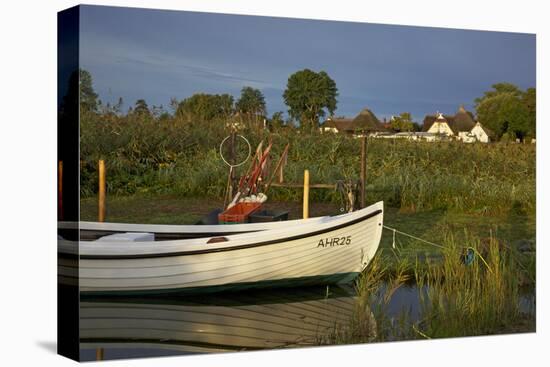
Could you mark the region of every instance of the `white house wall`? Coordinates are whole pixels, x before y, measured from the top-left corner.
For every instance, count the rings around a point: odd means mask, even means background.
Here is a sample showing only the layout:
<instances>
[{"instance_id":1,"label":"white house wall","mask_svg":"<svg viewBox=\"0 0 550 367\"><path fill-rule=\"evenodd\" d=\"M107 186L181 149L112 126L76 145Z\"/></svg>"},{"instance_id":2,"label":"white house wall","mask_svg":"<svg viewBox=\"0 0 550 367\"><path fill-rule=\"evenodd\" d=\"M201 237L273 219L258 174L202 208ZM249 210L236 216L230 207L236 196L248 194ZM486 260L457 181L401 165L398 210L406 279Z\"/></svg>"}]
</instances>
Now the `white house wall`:
<instances>
[{"instance_id":1,"label":"white house wall","mask_svg":"<svg viewBox=\"0 0 550 367\"><path fill-rule=\"evenodd\" d=\"M445 134L449 136L453 136L455 134L454 133L447 123L443 122L444 123L434 122L428 131L429 133L438 134Z\"/></svg>"},{"instance_id":2,"label":"white house wall","mask_svg":"<svg viewBox=\"0 0 550 367\"><path fill-rule=\"evenodd\" d=\"M478 142L479 141L484 143L488 143L489 141L489 137L483 129L479 124L476 124L472 130L471 129L471 134L474 135Z\"/></svg>"}]
</instances>

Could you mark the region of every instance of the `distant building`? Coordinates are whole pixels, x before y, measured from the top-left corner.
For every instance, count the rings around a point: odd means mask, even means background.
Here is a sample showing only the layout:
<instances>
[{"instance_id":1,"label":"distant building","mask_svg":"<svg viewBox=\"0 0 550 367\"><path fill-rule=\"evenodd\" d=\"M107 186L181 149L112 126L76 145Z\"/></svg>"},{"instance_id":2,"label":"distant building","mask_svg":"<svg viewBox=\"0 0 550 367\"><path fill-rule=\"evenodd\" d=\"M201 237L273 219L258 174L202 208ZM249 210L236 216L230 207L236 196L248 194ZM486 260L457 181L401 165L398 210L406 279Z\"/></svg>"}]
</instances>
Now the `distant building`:
<instances>
[{"instance_id":1,"label":"distant building","mask_svg":"<svg viewBox=\"0 0 550 367\"><path fill-rule=\"evenodd\" d=\"M385 129L373 112L366 108L365 107L355 118L338 118L330 117L321 124L320 129L321 132L343 133L357 137L370 135L385 131Z\"/></svg>"},{"instance_id":2,"label":"distant building","mask_svg":"<svg viewBox=\"0 0 550 367\"><path fill-rule=\"evenodd\" d=\"M431 142L438 141L442 140L442 135L426 132L414 132L400 132L396 133L390 132L384 132L373 135L373 137L383 139L405 139L415 141L424 141Z\"/></svg>"},{"instance_id":3,"label":"distant building","mask_svg":"<svg viewBox=\"0 0 550 367\"><path fill-rule=\"evenodd\" d=\"M431 124L425 132L429 133L449 136L453 136L456 134L450 126L452 119L448 117L444 117L440 112L437 117Z\"/></svg>"},{"instance_id":4,"label":"distant building","mask_svg":"<svg viewBox=\"0 0 550 367\"><path fill-rule=\"evenodd\" d=\"M452 137L459 137L461 132L470 132L475 125L473 114L465 109L462 104L454 116L446 115L439 113L436 115L427 115L424 119L422 131L437 134L443 134Z\"/></svg>"},{"instance_id":5,"label":"distant building","mask_svg":"<svg viewBox=\"0 0 550 367\"><path fill-rule=\"evenodd\" d=\"M481 124L480 122L476 122L475 126L474 126L470 132L470 135L477 141L485 143L489 143L490 141L495 140L496 136L494 132Z\"/></svg>"},{"instance_id":6,"label":"distant building","mask_svg":"<svg viewBox=\"0 0 550 367\"><path fill-rule=\"evenodd\" d=\"M488 143L496 138L495 134L489 129L484 126L478 121L476 122L473 114L465 109L462 104L455 115L444 115L440 113L436 115L428 115L424 118L424 122L422 131L463 141L464 142L470 143L478 141L479 142Z\"/></svg>"}]
</instances>

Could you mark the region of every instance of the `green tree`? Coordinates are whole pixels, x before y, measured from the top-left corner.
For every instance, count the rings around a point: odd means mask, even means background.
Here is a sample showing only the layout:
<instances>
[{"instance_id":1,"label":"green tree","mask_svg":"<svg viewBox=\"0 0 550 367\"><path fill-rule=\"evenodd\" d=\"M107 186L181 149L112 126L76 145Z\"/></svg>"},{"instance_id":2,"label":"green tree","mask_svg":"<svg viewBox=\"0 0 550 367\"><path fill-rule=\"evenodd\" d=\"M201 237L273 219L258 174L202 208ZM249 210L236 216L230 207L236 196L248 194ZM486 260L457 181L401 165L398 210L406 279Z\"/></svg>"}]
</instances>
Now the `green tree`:
<instances>
[{"instance_id":1,"label":"green tree","mask_svg":"<svg viewBox=\"0 0 550 367\"><path fill-rule=\"evenodd\" d=\"M512 133L518 138L522 140L526 137L530 130L528 118L529 118L527 108L523 102L519 99L512 99L509 103L503 105L500 111L502 121L505 121L507 128L507 133Z\"/></svg>"},{"instance_id":2,"label":"green tree","mask_svg":"<svg viewBox=\"0 0 550 367\"><path fill-rule=\"evenodd\" d=\"M79 69L79 87L80 105L81 111L88 112L97 112L99 103L98 100L98 96L95 92L93 88L93 82L91 74L87 71L83 69Z\"/></svg>"},{"instance_id":3,"label":"green tree","mask_svg":"<svg viewBox=\"0 0 550 367\"><path fill-rule=\"evenodd\" d=\"M534 112L536 108L534 101L536 94L534 88L530 88L527 92L524 92L514 85L509 83L499 83L492 86L492 90L485 92L483 96L475 100L476 106L477 117L480 122L490 128L500 137L507 133L506 138L509 139L513 136L522 139L530 135L535 136L535 129Z\"/></svg>"},{"instance_id":4,"label":"green tree","mask_svg":"<svg viewBox=\"0 0 550 367\"><path fill-rule=\"evenodd\" d=\"M413 131L414 129L414 122L412 121L412 117L411 113L407 112L403 112L398 116L393 116L391 120L391 127L392 129L397 131L404 132Z\"/></svg>"},{"instance_id":5,"label":"green tree","mask_svg":"<svg viewBox=\"0 0 550 367\"><path fill-rule=\"evenodd\" d=\"M299 120L302 128L306 128L313 129L318 127L319 119L326 115L325 109L329 115L333 115L337 107L337 101L338 91L335 82L330 78L326 72L322 71L318 73L308 69L304 69L293 74L289 77L283 96L285 103L289 108L288 112L291 118Z\"/></svg>"},{"instance_id":6,"label":"green tree","mask_svg":"<svg viewBox=\"0 0 550 367\"><path fill-rule=\"evenodd\" d=\"M523 93L516 85L505 82L501 83L497 83L492 85L492 90L484 92L483 96L475 99L476 105L482 102L483 100L503 94L510 94L519 98Z\"/></svg>"},{"instance_id":7,"label":"green tree","mask_svg":"<svg viewBox=\"0 0 550 367\"><path fill-rule=\"evenodd\" d=\"M248 119L253 120L257 125L258 121L258 118L266 115L265 100L264 96L260 90L250 87L244 87L241 91L241 96L235 105L235 109L242 115L248 117Z\"/></svg>"},{"instance_id":8,"label":"green tree","mask_svg":"<svg viewBox=\"0 0 550 367\"><path fill-rule=\"evenodd\" d=\"M262 116L266 115L266 105L264 96L260 90L250 87L243 87L241 91L241 95L239 99L235 105L236 110L243 114L247 114L253 116Z\"/></svg>"},{"instance_id":9,"label":"green tree","mask_svg":"<svg viewBox=\"0 0 550 367\"><path fill-rule=\"evenodd\" d=\"M213 101L216 111L216 117L226 118L231 115L234 111L234 97L229 94L223 94L219 95L214 95Z\"/></svg>"},{"instance_id":10,"label":"green tree","mask_svg":"<svg viewBox=\"0 0 550 367\"><path fill-rule=\"evenodd\" d=\"M269 125L272 130L276 130L280 128L285 124L282 111L278 111L278 112L273 113L272 117L269 120Z\"/></svg>"},{"instance_id":11,"label":"green tree","mask_svg":"<svg viewBox=\"0 0 550 367\"><path fill-rule=\"evenodd\" d=\"M202 121L210 121L216 118L227 118L233 111L234 100L232 96L228 94L216 95L201 93L197 93L179 102L176 112L176 116L190 122L197 120Z\"/></svg>"},{"instance_id":12,"label":"green tree","mask_svg":"<svg viewBox=\"0 0 550 367\"><path fill-rule=\"evenodd\" d=\"M536 137L536 88L528 88L522 97L523 104L524 104L527 110L527 123L529 131L528 131L527 135L530 135L532 137Z\"/></svg>"}]
</instances>

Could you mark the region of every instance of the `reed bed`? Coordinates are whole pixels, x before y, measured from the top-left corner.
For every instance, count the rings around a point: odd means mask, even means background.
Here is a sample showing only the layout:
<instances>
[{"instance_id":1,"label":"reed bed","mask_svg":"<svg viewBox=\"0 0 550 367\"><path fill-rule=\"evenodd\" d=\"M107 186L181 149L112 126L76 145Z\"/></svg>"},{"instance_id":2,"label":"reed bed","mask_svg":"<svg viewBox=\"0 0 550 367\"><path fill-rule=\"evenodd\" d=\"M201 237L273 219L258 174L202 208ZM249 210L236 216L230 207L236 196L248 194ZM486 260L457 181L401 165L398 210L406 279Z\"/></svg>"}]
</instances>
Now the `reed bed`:
<instances>
[{"instance_id":1,"label":"reed bed","mask_svg":"<svg viewBox=\"0 0 550 367\"><path fill-rule=\"evenodd\" d=\"M513 203L532 213L535 208L535 147L527 144L465 144L458 142L432 143L368 139L367 201L385 200L386 204L410 212L439 209L485 213L501 213L508 210ZM107 191L113 195L154 194L170 194L184 197L223 198L228 170L218 155L218 145L228 133L222 121L183 123L175 121L151 121L128 117L105 121L105 117L83 115L81 119L81 197L91 197L97 192L97 161L105 158L107 167ZM288 163L284 170L285 182L301 183L304 169L310 169L311 183L334 183L338 180L357 180L360 169L360 140L345 136L333 134L306 133L290 128L272 132L249 128L239 132L248 138L254 146L262 140L273 139L272 157L277 160L286 144L290 144ZM278 201L300 201L302 193L298 189L272 188L269 192L270 199ZM340 194L331 190L311 190L311 200L336 203L341 200Z\"/></svg>"},{"instance_id":2,"label":"reed bed","mask_svg":"<svg viewBox=\"0 0 550 367\"><path fill-rule=\"evenodd\" d=\"M427 336L433 338L480 335L504 333L517 331L518 326L527 321L532 321L534 330L534 319L528 320L520 311L520 290L524 277L533 277L532 269L526 268L521 254L511 247L491 237L488 243L484 244L466 233L459 237L449 234L446 239L442 262L427 264L423 271L416 274L417 288L424 290L419 293L423 316L417 327ZM465 264L465 250L474 254L471 265Z\"/></svg>"},{"instance_id":3,"label":"reed bed","mask_svg":"<svg viewBox=\"0 0 550 367\"><path fill-rule=\"evenodd\" d=\"M485 243L465 232L460 234L447 233L440 261L425 260L412 262L407 257L401 258L398 249L388 256L378 254L356 283L357 297L356 308L349 324L336 326L318 338L318 345L342 344L484 335L535 331L535 310L521 311L520 293L524 285L522 279L534 277L534 270L528 266L529 258L495 239ZM413 317L409 308L403 307L399 314L389 312L389 305L399 288L412 284L417 293L419 313ZM464 259L468 249L475 255L470 262ZM388 266L391 261L388 257L398 257L396 266ZM409 275L412 268L415 275ZM531 298L535 294L531 288Z\"/></svg>"}]
</instances>

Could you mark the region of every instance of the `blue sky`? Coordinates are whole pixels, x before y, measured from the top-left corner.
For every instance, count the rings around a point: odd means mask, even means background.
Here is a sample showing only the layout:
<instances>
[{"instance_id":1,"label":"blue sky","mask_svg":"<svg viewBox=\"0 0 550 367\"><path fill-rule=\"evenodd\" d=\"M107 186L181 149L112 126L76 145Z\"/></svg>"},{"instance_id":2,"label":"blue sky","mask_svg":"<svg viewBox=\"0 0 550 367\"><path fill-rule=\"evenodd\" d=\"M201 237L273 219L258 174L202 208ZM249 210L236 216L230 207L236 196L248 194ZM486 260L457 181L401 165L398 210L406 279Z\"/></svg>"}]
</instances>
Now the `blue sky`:
<instances>
[{"instance_id":1,"label":"blue sky","mask_svg":"<svg viewBox=\"0 0 550 367\"><path fill-rule=\"evenodd\" d=\"M237 99L243 86L251 86L259 89L265 94L268 113L287 110L282 97L289 75L301 69L324 70L335 80L339 93L336 116L353 116L367 106L381 119L407 110L420 122L425 115L437 112L454 113L462 103L473 112L473 101L496 82L508 81L524 88L535 86L535 35L504 32L494 32L325 21L127 8L82 6L80 29L80 66L92 73L95 88L103 102L116 102L120 96L125 100L125 109L142 97L151 105L168 105L171 98L183 99L197 92L214 93L230 93Z\"/></svg>"}]
</instances>

